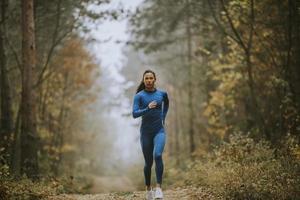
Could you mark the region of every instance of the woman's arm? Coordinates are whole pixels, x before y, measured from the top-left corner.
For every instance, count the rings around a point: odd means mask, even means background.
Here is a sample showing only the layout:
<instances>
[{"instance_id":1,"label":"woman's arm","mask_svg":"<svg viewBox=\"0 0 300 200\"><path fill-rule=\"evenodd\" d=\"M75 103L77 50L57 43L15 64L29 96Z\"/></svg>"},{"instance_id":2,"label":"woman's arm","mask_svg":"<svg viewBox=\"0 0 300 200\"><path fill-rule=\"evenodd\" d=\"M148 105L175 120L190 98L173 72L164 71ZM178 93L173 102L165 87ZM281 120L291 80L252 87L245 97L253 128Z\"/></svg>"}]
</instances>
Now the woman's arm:
<instances>
[{"instance_id":1,"label":"woman's arm","mask_svg":"<svg viewBox=\"0 0 300 200\"><path fill-rule=\"evenodd\" d=\"M169 102L168 95L165 91L163 101L164 102L163 109L163 124L165 124L165 120L169 107Z\"/></svg>"},{"instance_id":2,"label":"woman's arm","mask_svg":"<svg viewBox=\"0 0 300 200\"><path fill-rule=\"evenodd\" d=\"M136 95L134 96L133 109L132 114L133 118L136 118L142 116L147 113L150 109L148 105L146 108L144 108L140 109L140 96Z\"/></svg>"}]
</instances>

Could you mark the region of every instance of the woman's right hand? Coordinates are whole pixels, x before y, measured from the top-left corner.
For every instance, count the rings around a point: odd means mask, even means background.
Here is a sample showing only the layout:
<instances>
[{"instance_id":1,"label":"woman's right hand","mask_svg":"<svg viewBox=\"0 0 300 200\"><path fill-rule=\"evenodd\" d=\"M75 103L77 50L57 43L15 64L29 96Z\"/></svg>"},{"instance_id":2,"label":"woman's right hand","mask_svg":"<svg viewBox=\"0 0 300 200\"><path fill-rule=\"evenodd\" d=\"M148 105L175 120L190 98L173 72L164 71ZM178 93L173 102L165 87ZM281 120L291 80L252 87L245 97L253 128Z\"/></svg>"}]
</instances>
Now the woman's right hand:
<instances>
[{"instance_id":1,"label":"woman's right hand","mask_svg":"<svg viewBox=\"0 0 300 200\"><path fill-rule=\"evenodd\" d=\"M150 109L155 108L157 106L157 102L155 101L153 101L149 103L148 106Z\"/></svg>"}]
</instances>

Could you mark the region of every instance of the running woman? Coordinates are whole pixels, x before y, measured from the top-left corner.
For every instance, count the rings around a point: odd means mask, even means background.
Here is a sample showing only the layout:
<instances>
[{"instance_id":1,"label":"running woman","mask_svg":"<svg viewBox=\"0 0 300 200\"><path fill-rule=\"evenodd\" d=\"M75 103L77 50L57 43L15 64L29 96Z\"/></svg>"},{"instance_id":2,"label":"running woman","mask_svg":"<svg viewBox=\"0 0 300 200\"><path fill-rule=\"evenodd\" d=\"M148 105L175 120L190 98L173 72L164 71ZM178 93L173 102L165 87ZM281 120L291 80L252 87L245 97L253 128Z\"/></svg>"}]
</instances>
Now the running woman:
<instances>
[{"instance_id":1,"label":"running woman","mask_svg":"<svg viewBox=\"0 0 300 200\"><path fill-rule=\"evenodd\" d=\"M164 167L162 158L162 154L164 149L166 137L164 126L166 116L168 111L169 105L168 95L165 91L159 90L155 87L156 76L154 72L150 70L146 70L143 75L143 78L138 88L134 97L133 108L132 114L134 118L142 117L142 123L140 129L140 141L145 161L144 170L144 174L146 189L146 200L159 199L163 199L163 193L161 187L162 182L162 178ZM151 184L151 170L153 162L153 157L155 161L156 182L157 180L155 191L152 191Z\"/></svg>"}]
</instances>

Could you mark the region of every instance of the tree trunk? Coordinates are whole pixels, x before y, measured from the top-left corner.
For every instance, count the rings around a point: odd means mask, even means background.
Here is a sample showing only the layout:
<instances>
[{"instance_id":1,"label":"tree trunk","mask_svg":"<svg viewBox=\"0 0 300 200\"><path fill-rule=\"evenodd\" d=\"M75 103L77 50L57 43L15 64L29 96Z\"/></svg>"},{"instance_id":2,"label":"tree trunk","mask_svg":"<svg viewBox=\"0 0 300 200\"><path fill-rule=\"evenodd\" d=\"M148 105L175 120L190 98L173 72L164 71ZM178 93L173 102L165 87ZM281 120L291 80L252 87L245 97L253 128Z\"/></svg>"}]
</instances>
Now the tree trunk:
<instances>
[{"instance_id":1,"label":"tree trunk","mask_svg":"<svg viewBox=\"0 0 300 200\"><path fill-rule=\"evenodd\" d=\"M15 124L14 137L12 151L11 164L12 168L12 172L15 176L19 176L21 171L21 146L20 141L21 143L20 128L20 121L21 115L20 117L21 111L21 105L19 105L19 107L17 115Z\"/></svg>"},{"instance_id":2,"label":"tree trunk","mask_svg":"<svg viewBox=\"0 0 300 200\"><path fill-rule=\"evenodd\" d=\"M178 102L178 98L180 98L178 94L175 89L174 96L175 96L174 101L174 110L175 122L174 120L175 127L174 134L175 134L174 138L175 142L175 153L176 165L178 166L180 164L180 160L179 156L180 154L179 137L179 130L180 132L179 123L180 123L179 118L179 112L178 107L180 106Z\"/></svg>"},{"instance_id":3,"label":"tree trunk","mask_svg":"<svg viewBox=\"0 0 300 200\"><path fill-rule=\"evenodd\" d=\"M1 81L0 90L1 96L0 98L1 102L0 127L0 147L4 147L4 151L0 152L3 157L5 162L9 164L9 160L11 149L11 145L13 129L13 122L12 101L10 87L8 77L6 57L5 47L4 40L4 36L6 29L5 27L6 23L6 11L8 4L7 0L1 0L1 14L0 37L0 57L1 77L0 75Z\"/></svg>"},{"instance_id":4,"label":"tree trunk","mask_svg":"<svg viewBox=\"0 0 300 200\"><path fill-rule=\"evenodd\" d=\"M37 145L38 141L36 129L35 103L35 92L33 89L33 84L35 81L36 52L35 41L35 31L33 11L34 7L33 0L22 0L21 4L22 16L22 68L22 88L21 111L21 174L25 173L29 177L33 178L37 176L38 172Z\"/></svg>"},{"instance_id":5,"label":"tree trunk","mask_svg":"<svg viewBox=\"0 0 300 200\"><path fill-rule=\"evenodd\" d=\"M293 31L295 35L294 38L295 43L293 44L297 44L294 49L294 54L295 56L293 65L294 73L293 71L295 81L295 85L296 91L295 90L296 96L296 102L298 110L299 116L300 114L300 66L300 44L299 46L300 40L300 11L299 13L300 7L300 2L294 0L292 6L291 4L293 15L294 25L294 29Z\"/></svg>"},{"instance_id":6,"label":"tree trunk","mask_svg":"<svg viewBox=\"0 0 300 200\"><path fill-rule=\"evenodd\" d=\"M54 139L53 137L52 146L55 148L57 148L57 155L55 155L55 159L53 161L51 165L51 169L54 174L54 175L58 176L59 174L59 166L62 160L62 154L63 154L62 150L64 139L64 130L66 110L65 103L67 95L68 84L69 80L69 73L65 73L64 78L64 85L62 97L60 110L58 118L59 125L55 129L56 134L53 135Z\"/></svg>"},{"instance_id":7,"label":"tree trunk","mask_svg":"<svg viewBox=\"0 0 300 200\"><path fill-rule=\"evenodd\" d=\"M188 76L188 98L189 118L189 136L190 154L192 158L193 153L195 150L194 131L194 121L193 102L193 91L192 85L193 87L192 81L193 83L192 76L193 73L192 68L192 42L191 25L189 9L190 9L190 4L189 0L185 1L187 2L186 27L187 41L187 56Z\"/></svg>"},{"instance_id":8,"label":"tree trunk","mask_svg":"<svg viewBox=\"0 0 300 200\"><path fill-rule=\"evenodd\" d=\"M300 39L299 29L300 21L299 11L300 7L300 3L294 0L289 0L288 3L288 10L287 29L286 33L287 41L287 55L285 67L287 72L286 79L289 84L290 91L292 92L292 97L298 112L300 112L300 69L299 65L300 63L300 59L299 55L300 51L299 45Z\"/></svg>"}]
</instances>

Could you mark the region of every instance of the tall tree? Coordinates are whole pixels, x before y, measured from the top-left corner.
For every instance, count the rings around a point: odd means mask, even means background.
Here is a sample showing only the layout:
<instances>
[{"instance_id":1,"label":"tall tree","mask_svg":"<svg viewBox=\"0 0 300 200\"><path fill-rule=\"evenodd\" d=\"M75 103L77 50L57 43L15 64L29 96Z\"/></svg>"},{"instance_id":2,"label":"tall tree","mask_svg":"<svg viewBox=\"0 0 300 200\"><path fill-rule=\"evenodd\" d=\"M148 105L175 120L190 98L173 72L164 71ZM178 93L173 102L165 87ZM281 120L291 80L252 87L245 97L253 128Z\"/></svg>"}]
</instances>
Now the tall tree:
<instances>
[{"instance_id":1,"label":"tall tree","mask_svg":"<svg viewBox=\"0 0 300 200\"><path fill-rule=\"evenodd\" d=\"M186 6L187 8L185 17L186 19L186 27L187 47L187 57L188 77L188 106L190 115L189 116L189 132L188 130L189 136L190 150L191 156L195 150L194 131L194 113L193 108L194 110L193 103L193 78L192 74L193 74L192 54L193 49L192 48L192 36L191 19L190 6L191 8L190 0L186 0Z\"/></svg>"},{"instance_id":2,"label":"tall tree","mask_svg":"<svg viewBox=\"0 0 300 200\"><path fill-rule=\"evenodd\" d=\"M22 24L22 88L21 111L21 173L25 173L28 177L34 177L38 174L38 170L37 147L38 141L36 129L35 102L35 92L33 86L35 79L36 56L35 35L34 10L34 0L22 0L21 4L22 18L21 22Z\"/></svg>"},{"instance_id":3,"label":"tall tree","mask_svg":"<svg viewBox=\"0 0 300 200\"><path fill-rule=\"evenodd\" d=\"M0 151L0 152L4 157L6 163L8 163L9 156L10 152L11 139L13 131L13 117L12 106L11 89L8 77L7 63L6 50L4 41L5 41L4 37L6 30L6 21L7 15L6 11L8 6L8 0L1 0L1 13L0 36L0 69L1 67L0 75L1 79L0 88L1 95L0 98L1 102L0 127L0 147L4 147L4 151Z\"/></svg>"}]
</instances>

